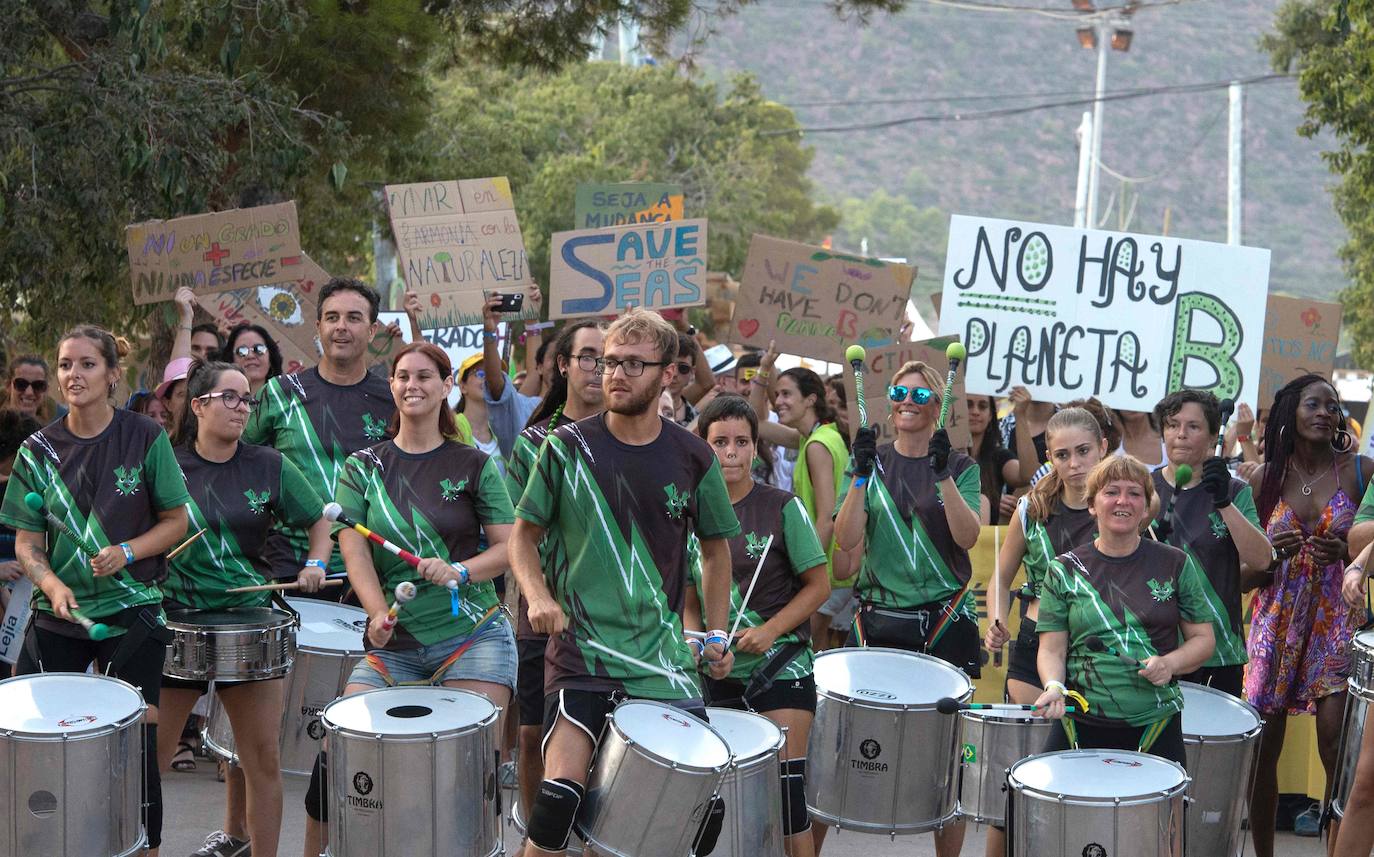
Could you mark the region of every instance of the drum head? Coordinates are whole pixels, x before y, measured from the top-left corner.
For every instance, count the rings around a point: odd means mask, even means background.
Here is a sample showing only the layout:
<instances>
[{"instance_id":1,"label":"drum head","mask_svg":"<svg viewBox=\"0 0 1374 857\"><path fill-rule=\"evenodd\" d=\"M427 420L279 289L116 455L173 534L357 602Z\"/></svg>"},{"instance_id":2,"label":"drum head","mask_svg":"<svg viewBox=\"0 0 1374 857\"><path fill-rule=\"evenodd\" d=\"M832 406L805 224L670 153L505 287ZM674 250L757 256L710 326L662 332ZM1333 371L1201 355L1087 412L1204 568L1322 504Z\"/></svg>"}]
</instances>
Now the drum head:
<instances>
[{"instance_id":1,"label":"drum head","mask_svg":"<svg viewBox=\"0 0 1374 857\"><path fill-rule=\"evenodd\" d=\"M815 657L814 675L818 690L850 699L865 705L902 707L934 707L938 700L945 697L963 699L972 692L972 683L964 672L933 656L892 649L874 648L849 648L825 651Z\"/></svg>"},{"instance_id":2,"label":"drum head","mask_svg":"<svg viewBox=\"0 0 1374 857\"><path fill-rule=\"evenodd\" d=\"M325 725L355 732L394 736L409 736L460 731L474 727L495 715L497 708L485 697L476 693L454 688L434 687L396 687L367 691L336 700L324 708L321 718Z\"/></svg>"},{"instance_id":3,"label":"drum head","mask_svg":"<svg viewBox=\"0 0 1374 857\"><path fill-rule=\"evenodd\" d=\"M1261 725L1261 720L1255 709L1245 702L1222 691L1191 682L1178 682L1184 696L1184 709L1182 715L1182 731L1185 736L1240 737L1253 731Z\"/></svg>"},{"instance_id":4,"label":"drum head","mask_svg":"<svg viewBox=\"0 0 1374 857\"><path fill-rule=\"evenodd\" d=\"M1092 800L1131 799L1169 792L1182 787L1188 781L1183 769L1174 763L1148 754L1126 751L1104 750L1081 750L1047 753L1029 757L1012 766L1009 775L1011 784L1045 793Z\"/></svg>"},{"instance_id":5,"label":"drum head","mask_svg":"<svg viewBox=\"0 0 1374 857\"><path fill-rule=\"evenodd\" d=\"M47 736L69 735L102 730L126 720L144 707L143 699L135 687L118 679L81 673L48 673L23 676L0 681L0 731Z\"/></svg>"},{"instance_id":6,"label":"drum head","mask_svg":"<svg viewBox=\"0 0 1374 857\"><path fill-rule=\"evenodd\" d=\"M212 628L225 631L248 630L279 625L292 619L287 612L274 608L237 608L222 610L167 610L167 622L169 627L196 628Z\"/></svg>"},{"instance_id":7,"label":"drum head","mask_svg":"<svg viewBox=\"0 0 1374 857\"><path fill-rule=\"evenodd\" d=\"M782 742L782 730L766 717L748 712L721 708L708 708L709 723L725 741L737 764L776 751Z\"/></svg>"},{"instance_id":8,"label":"drum head","mask_svg":"<svg viewBox=\"0 0 1374 857\"><path fill-rule=\"evenodd\" d=\"M666 704L636 700L623 703L613 711L612 720L623 734L647 751L663 759L682 765L706 769L721 768L729 762L730 751L725 742L711 727L695 716Z\"/></svg>"},{"instance_id":9,"label":"drum head","mask_svg":"<svg viewBox=\"0 0 1374 857\"><path fill-rule=\"evenodd\" d=\"M359 608L311 599L287 599L287 604L299 613L301 623L297 636L297 646L347 652L364 652L363 635L367 619L367 613Z\"/></svg>"},{"instance_id":10,"label":"drum head","mask_svg":"<svg viewBox=\"0 0 1374 857\"><path fill-rule=\"evenodd\" d=\"M1357 633L1354 638L1354 646L1357 650L1361 650L1374 656L1374 629L1362 631Z\"/></svg>"}]
</instances>

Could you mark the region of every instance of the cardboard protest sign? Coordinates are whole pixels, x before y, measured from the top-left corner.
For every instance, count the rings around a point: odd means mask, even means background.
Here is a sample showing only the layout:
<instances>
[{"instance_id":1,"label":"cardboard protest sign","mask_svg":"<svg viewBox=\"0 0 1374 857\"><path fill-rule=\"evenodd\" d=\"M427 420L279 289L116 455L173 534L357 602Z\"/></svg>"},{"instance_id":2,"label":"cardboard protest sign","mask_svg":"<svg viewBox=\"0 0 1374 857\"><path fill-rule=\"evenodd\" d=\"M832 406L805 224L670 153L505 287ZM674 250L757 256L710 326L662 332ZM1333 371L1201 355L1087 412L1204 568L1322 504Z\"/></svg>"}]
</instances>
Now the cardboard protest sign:
<instances>
[{"instance_id":1,"label":"cardboard protest sign","mask_svg":"<svg viewBox=\"0 0 1374 857\"><path fill-rule=\"evenodd\" d=\"M1005 395L1012 386L1025 385L1037 401L1057 402L1096 395L1108 407L1148 411L1166 393L1187 387L1211 390L1217 397L1254 402L1258 391L1270 254L1268 250L1190 240L961 216L951 220L939 331L960 336L968 347L967 389L974 394Z\"/></svg>"},{"instance_id":2,"label":"cardboard protest sign","mask_svg":"<svg viewBox=\"0 0 1374 857\"><path fill-rule=\"evenodd\" d=\"M841 363L847 346L881 347L902 341L900 331L917 269L909 265L835 253L821 248L755 234L752 239L729 332L729 342L766 349L772 339L780 352Z\"/></svg>"},{"instance_id":3,"label":"cardboard protest sign","mask_svg":"<svg viewBox=\"0 0 1374 857\"><path fill-rule=\"evenodd\" d=\"M269 284L297 278L303 261L295 202L287 202L273 205L150 221L126 227L126 239L135 303L140 305L172 299L178 287L189 286L199 295Z\"/></svg>"},{"instance_id":4,"label":"cardboard protest sign","mask_svg":"<svg viewBox=\"0 0 1374 857\"><path fill-rule=\"evenodd\" d=\"M1310 372L1330 377L1334 367L1342 317L1342 304L1335 302L1326 302L1270 294L1267 303L1258 400L1251 404L1266 408L1271 405L1278 390L1294 379Z\"/></svg>"},{"instance_id":5,"label":"cardboard protest sign","mask_svg":"<svg viewBox=\"0 0 1374 857\"><path fill-rule=\"evenodd\" d=\"M916 342L905 342L866 348L865 369L865 402L869 424L877 430L879 445L895 440L895 433L888 418L891 408L887 393L888 387L894 373L908 361L921 361L935 368L943 378L947 377L948 363L944 349L958 337L948 336ZM971 443L967 417L967 404L962 368L956 377L949 416L945 426L954 449L967 449ZM854 374L846 361L844 375L851 438L859 426Z\"/></svg>"},{"instance_id":6,"label":"cardboard protest sign","mask_svg":"<svg viewBox=\"0 0 1374 857\"><path fill-rule=\"evenodd\" d=\"M450 361L452 368L456 371L465 360L483 351L483 324L421 331L425 340L444 350ZM380 319L384 324L394 321L399 324L403 331L398 348L413 341L408 322L403 312L385 312L380 314ZM502 322L497 325L496 347L503 354L510 331L510 324ZM456 405L462 396L455 379L455 386L448 399L450 405Z\"/></svg>"},{"instance_id":7,"label":"cardboard protest sign","mask_svg":"<svg viewBox=\"0 0 1374 857\"><path fill-rule=\"evenodd\" d=\"M707 221L702 219L554 233L551 244L550 302L549 319L585 316L617 315L633 306L656 310L667 310L702 305L706 302L707 248Z\"/></svg>"},{"instance_id":8,"label":"cardboard protest sign","mask_svg":"<svg viewBox=\"0 0 1374 857\"><path fill-rule=\"evenodd\" d=\"M529 292L535 290L508 180L500 177L385 186L386 198L402 276L408 288L419 293L422 306L421 329L471 325L482 321L482 306L488 294L526 293L521 318L537 318Z\"/></svg>"},{"instance_id":9,"label":"cardboard protest sign","mask_svg":"<svg viewBox=\"0 0 1374 857\"><path fill-rule=\"evenodd\" d=\"M676 221L684 218L684 201L682 188L677 185L662 183L635 182L604 184L579 184L575 199L575 229L590 229L643 223Z\"/></svg>"}]
</instances>

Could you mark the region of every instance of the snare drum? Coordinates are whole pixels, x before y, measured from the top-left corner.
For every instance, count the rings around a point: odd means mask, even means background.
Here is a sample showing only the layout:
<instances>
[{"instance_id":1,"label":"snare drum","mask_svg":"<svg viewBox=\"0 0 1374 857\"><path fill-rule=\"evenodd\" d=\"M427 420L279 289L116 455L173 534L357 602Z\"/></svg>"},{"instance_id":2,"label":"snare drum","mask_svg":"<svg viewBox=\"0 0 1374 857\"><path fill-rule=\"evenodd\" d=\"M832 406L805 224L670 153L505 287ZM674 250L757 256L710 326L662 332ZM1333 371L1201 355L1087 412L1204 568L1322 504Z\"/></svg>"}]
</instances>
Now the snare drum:
<instances>
[{"instance_id":1,"label":"snare drum","mask_svg":"<svg viewBox=\"0 0 1374 857\"><path fill-rule=\"evenodd\" d=\"M210 680L239 681L273 679L285 675L290 669L295 651L296 615L274 608L238 608L226 610L172 610L167 612L167 627L175 636L167 648L163 671L165 676L189 680Z\"/></svg>"},{"instance_id":2,"label":"snare drum","mask_svg":"<svg viewBox=\"0 0 1374 857\"><path fill-rule=\"evenodd\" d=\"M329 743L328 796L329 857L488 857L502 851L497 774L497 722L499 709L481 694L445 687L394 687L363 692L331 702L320 715Z\"/></svg>"},{"instance_id":3,"label":"snare drum","mask_svg":"<svg viewBox=\"0 0 1374 857\"><path fill-rule=\"evenodd\" d=\"M781 777L781 752L785 742L784 732L768 718L748 712L712 707L709 711L710 724L725 740L733 758L720 787L720 794L726 804L722 831L712 855L723 857L785 857Z\"/></svg>"},{"instance_id":4,"label":"snare drum","mask_svg":"<svg viewBox=\"0 0 1374 857\"><path fill-rule=\"evenodd\" d=\"M957 773L961 719L939 713L935 704L944 696L967 702L974 690L966 673L930 655L883 648L829 650L816 656L814 671L818 692L817 709L809 739L807 804L814 819L837 828L884 834L915 834L937 829L952 821L957 813Z\"/></svg>"},{"instance_id":5,"label":"snare drum","mask_svg":"<svg viewBox=\"0 0 1374 857\"><path fill-rule=\"evenodd\" d=\"M1054 721L1036 717L988 711L962 711L960 715L962 723L961 764L959 792L959 815L976 823L1002 827L1005 823L1006 801L1006 771L1017 762L1039 752L1049 739L1051 730L1059 727Z\"/></svg>"},{"instance_id":6,"label":"snare drum","mask_svg":"<svg viewBox=\"0 0 1374 857\"><path fill-rule=\"evenodd\" d=\"M1246 838L1241 828L1245 815L1253 772L1258 753L1262 721L1257 711L1244 701L1218 690L1190 682L1179 682L1183 695L1182 729L1188 769L1193 777L1188 792L1186 853L1198 857L1240 857Z\"/></svg>"},{"instance_id":7,"label":"snare drum","mask_svg":"<svg viewBox=\"0 0 1374 857\"><path fill-rule=\"evenodd\" d=\"M1182 767L1170 761L1144 753L1114 750L1076 750L1034 755L1013 765L1007 775L1010 794L1008 836L1010 857L1045 857L1067 855L1090 857L1175 857L1180 854L1184 815L1184 794L1190 780Z\"/></svg>"},{"instance_id":8,"label":"snare drum","mask_svg":"<svg viewBox=\"0 0 1374 857\"><path fill-rule=\"evenodd\" d=\"M587 791L578 816L579 836L599 853L628 857L687 855L732 758L725 740L705 722L682 710L663 703L633 699L619 705L609 717L587 784Z\"/></svg>"},{"instance_id":9,"label":"snare drum","mask_svg":"<svg viewBox=\"0 0 1374 857\"><path fill-rule=\"evenodd\" d=\"M1351 792L1371 702L1374 702L1374 629L1357 633L1352 644L1352 674L1348 681L1348 690L1340 743L1341 753L1334 779L1330 809L1336 818L1342 817Z\"/></svg>"},{"instance_id":10,"label":"snare drum","mask_svg":"<svg viewBox=\"0 0 1374 857\"><path fill-rule=\"evenodd\" d=\"M119 679L81 673L45 673L0 680L0 804L7 816L0 824L0 857L121 857L142 853L146 839L141 817L143 762L143 728L146 706L138 690Z\"/></svg>"}]
</instances>

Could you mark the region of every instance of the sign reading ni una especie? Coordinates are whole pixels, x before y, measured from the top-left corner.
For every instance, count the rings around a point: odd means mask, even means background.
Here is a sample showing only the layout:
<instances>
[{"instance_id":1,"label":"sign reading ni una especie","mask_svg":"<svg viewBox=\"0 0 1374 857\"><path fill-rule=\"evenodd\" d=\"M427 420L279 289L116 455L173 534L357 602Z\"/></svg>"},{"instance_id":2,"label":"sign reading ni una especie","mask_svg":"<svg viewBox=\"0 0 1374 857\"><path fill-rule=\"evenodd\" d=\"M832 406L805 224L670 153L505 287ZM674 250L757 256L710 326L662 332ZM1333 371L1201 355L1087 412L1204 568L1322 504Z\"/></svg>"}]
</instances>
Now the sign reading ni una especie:
<instances>
[{"instance_id":1,"label":"sign reading ni una especie","mask_svg":"<svg viewBox=\"0 0 1374 857\"><path fill-rule=\"evenodd\" d=\"M558 319L583 316L619 315L630 307L660 310L702 305L706 302L707 244L707 222L704 218L665 223L553 233L551 244L549 319Z\"/></svg>"},{"instance_id":2,"label":"sign reading ni una especie","mask_svg":"<svg viewBox=\"0 0 1374 857\"><path fill-rule=\"evenodd\" d=\"M1258 389L1270 256L1269 250L1189 240L954 215L951 221L939 332L960 336L968 350L966 388L970 394L1005 395L1012 386L1026 386L1036 400L1056 402L1092 395L1119 409L1148 410L1168 392L1184 388L1210 389L1220 398L1254 402Z\"/></svg>"}]
</instances>

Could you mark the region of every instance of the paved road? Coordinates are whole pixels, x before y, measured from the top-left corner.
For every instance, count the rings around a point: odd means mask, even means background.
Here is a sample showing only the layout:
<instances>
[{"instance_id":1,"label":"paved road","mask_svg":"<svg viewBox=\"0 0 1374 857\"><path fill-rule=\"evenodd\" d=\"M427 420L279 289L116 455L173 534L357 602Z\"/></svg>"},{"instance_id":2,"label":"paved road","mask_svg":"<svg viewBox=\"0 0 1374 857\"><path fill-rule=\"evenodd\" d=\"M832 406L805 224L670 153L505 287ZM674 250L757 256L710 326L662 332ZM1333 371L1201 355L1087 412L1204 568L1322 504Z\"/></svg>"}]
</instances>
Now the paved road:
<instances>
[{"instance_id":1,"label":"paved road","mask_svg":"<svg viewBox=\"0 0 1374 857\"><path fill-rule=\"evenodd\" d=\"M221 825L223 814L223 786L215 780L213 764L201 760L193 773L169 773L164 775L165 823L162 857L186 857L200 846L206 834ZM824 853L826 857L934 857L931 836L899 837L895 842L887 838L850 833L828 837ZM284 822L279 857L298 857L302 856L304 814L302 802L307 781L287 776L285 783ZM1319 840L1280 833L1277 848L1278 857L1322 857L1324 850ZM971 828L963 852L970 857L983 857L983 839L979 832ZM506 846L511 852L518 843L511 828L507 827ZM374 855L378 857L412 857L408 855Z\"/></svg>"}]
</instances>

